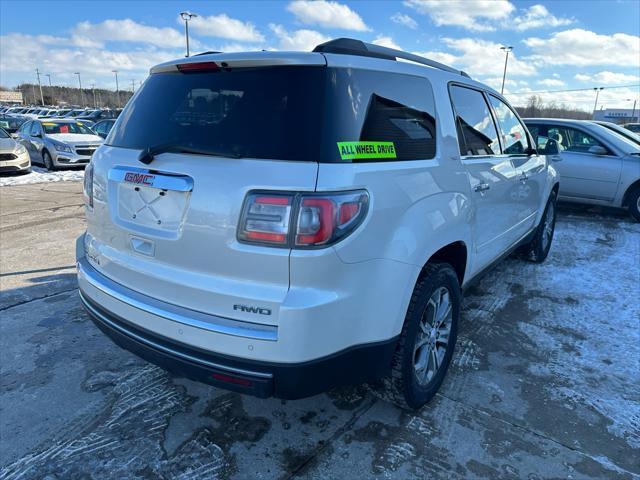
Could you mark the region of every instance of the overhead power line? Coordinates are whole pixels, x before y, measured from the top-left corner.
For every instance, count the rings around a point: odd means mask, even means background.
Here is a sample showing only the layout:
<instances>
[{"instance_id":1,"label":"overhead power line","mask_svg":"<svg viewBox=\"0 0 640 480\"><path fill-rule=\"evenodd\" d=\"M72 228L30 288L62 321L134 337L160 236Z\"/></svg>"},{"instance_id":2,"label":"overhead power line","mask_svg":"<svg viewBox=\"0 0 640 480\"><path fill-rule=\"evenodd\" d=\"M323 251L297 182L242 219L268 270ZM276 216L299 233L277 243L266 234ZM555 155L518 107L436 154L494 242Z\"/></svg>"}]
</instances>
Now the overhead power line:
<instances>
[{"instance_id":1,"label":"overhead power line","mask_svg":"<svg viewBox=\"0 0 640 480\"><path fill-rule=\"evenodd\" d=\"M594 87L575 89L550 90L540 91L528 91L512 92L506 93L510 95L523 94L529 94L552 93L574 92L583 91L592 91L596 88L602 88L605 90L621 88L627 88L640 87L640 84L633 85L623 85L600 87Z\"/></svg>"}]
</instances>

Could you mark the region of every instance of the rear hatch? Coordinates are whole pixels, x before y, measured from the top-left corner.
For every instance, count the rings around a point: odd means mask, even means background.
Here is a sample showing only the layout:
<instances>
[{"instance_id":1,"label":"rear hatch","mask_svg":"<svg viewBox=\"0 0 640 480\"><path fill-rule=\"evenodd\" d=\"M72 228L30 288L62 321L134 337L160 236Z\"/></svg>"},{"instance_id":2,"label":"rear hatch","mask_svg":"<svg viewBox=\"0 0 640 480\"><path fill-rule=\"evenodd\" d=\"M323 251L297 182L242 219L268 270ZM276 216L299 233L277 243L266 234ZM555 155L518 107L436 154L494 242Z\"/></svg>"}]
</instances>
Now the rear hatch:
<instances>
[{"instance_id":1,"label":"rear hatch","mask_svg":"<svg viewBox=\"0 0 640 480\"><path fill-rule=\"evenodd\" d=\"M214 62L196 59L186 60L188 67L167 64L155 69L121 114L102 147L97 151L92 160L94 206L87 216L94 265L106 276L125 286L163 301L217 315L269 324L277 323L279 306L289 287L289 249L238 242L236 231L246 194L253 190L314 191L317 178L323 92L325 81L324 57L319 54L280 56L260 54L257 62L246 56Z\"/></svg>"}]
</instances>

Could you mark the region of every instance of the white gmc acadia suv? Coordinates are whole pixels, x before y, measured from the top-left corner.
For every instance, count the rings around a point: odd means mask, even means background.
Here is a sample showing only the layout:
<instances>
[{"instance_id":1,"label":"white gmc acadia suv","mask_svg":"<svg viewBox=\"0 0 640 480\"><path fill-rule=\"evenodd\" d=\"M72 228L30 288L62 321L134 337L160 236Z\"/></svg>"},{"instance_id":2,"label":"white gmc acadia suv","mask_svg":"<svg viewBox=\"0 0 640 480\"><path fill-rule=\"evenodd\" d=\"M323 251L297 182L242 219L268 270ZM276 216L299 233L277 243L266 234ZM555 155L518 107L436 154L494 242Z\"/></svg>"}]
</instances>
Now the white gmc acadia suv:
<instances>
[{"instance_id":1,"label":"white gmc acadia suv","mask_svg":"<svg viewBox=\"0 0 640 480\"><path fill-rule=\"evenodd\" d=\"M419 408L432 398L443 380L454 350L461 307L461 291L480 273L517 248L537 263L546 258L553 238L558 178L544 156L539 155L522 121L501 95L460 71L422 57L349 39L341 39L322 44L309 53L265 52L199 55L158 65L121 114L102 147L95 153L85 177L88 230L77 242L78 279L82 301L98 326L119 345L173 372L229 389L262 397L301 398L340 385L382 380L384 396L406 408Z\"/></svg>"}]
</instances>

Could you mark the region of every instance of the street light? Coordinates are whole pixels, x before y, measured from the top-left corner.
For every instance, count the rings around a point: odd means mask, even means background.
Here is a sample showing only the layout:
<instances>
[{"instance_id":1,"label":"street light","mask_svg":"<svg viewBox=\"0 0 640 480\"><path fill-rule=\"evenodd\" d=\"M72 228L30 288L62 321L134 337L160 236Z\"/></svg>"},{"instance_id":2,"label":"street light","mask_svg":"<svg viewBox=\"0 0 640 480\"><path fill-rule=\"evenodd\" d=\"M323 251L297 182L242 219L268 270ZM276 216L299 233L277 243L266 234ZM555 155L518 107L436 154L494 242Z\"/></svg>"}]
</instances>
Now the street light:
<instances>
[{"instance_id":1,"label":"street light","mask_svg":"<svg viewBox=\"0 0 640 480\"><path fill-rule=\"evenodd\" d=\"M631 122L634 122L635 120L635 115L636 105L637 99L633 99L633 106L631 117ZM627 99L624 101L631 101L632 99Z\"/></svg>"},{"instance_id":2,"label":"street light","mask_svg":"<svg viewBox=\"0 0 640 480\"><path fill-rule=\"evenodd\" d=\"M189 34L188 23L193 17L197 17L198 15L190 12L188 11L184 11L180 13L181 18L185 21L185 27L186 49L186 57L190 57L189 42Z\"/></svg>"},{"instance_id":3,"label":"street light","mask_svg":"<svg viewBox=\"0 0 640 480\"><path fill-rule=\"evenodd\" d=\"M40 94L42 106L44 106L44 102L41 84L40 77L40 73L38 68L36 68L37 79L39 87ZM35 98L35 93L34 96Z\"/></svg>"},{"instance_id":4,"label":"street light","mask_svg":"<svg viewBox=\"0 0 640 480\"><path fill-rule=\"evenodd\" d=\"M116 107L119 107L120 105L119 87L118 84L118 71L116 70L112 70L112 71L115 75L116 87L117 99L117 103Z\"/></svg>"},{"instance_id":5,"label":"street light","mask_svg":"<svg viewBox=\"0 0 640 480\"><path fill-rule=\"evenodd\" d=\"M506 55L505 58L504 70L503 75L501 91L501 95L502 93L503 95L506 76L507 66L509 55L509 53L513 50L513 46L502 46L500 50L504 50Z\"/></svg>"},{"instance_id":6,"label":"street light","mask_svg":"<svg viewBox=\"0 0 640 480\"><path fill-rule=\"evenodd\" d=\"M78 76L79 86L80 89L81 103L82 106L85 106L84 98L81 81L81 76L80 72L74 72L74 74Z\"/></svg>"},{"instance_id":7,"label":"street light","mask_svg":"<svg viewBox=\"0 0 640 480\"><path fill-rule=\"evenodd\" d=\"M95 83L93 83L92 86L93 96L94 104L94 108L97 109L96 95L95 88Z\"/></svg>"},{"instance_id":8,"label":"street light","mask_svg":"<svg viewBox=\"0 0 640 480\"><path fill-rule=\"evenodd\" d=\"M50 87L52 87L51 78L51 74L43 74L48 77L48 82Z\"/></svg>"},{"instance_id":9,"label":"street light","mask_svg":"<svg viewBox=\"0 0 640 480\"><path fill-rule=\"evenodd\" d=\"M604 89L606 87L595 87L592 89L596 92L596 96L594 106L594 112L593 116L595 117L595 113L597 109L598 98L599 96L600 91Z\"/></svg>"}]
</instances>

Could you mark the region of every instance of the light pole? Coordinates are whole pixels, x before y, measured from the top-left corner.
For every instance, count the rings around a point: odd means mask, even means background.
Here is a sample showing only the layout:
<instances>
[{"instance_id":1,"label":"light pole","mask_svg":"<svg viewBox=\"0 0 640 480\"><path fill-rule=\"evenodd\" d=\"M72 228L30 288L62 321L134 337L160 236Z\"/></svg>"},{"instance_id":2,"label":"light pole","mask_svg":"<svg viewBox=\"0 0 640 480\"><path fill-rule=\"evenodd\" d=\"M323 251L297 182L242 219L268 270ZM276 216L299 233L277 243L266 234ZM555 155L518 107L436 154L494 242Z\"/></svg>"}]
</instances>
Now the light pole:
<instances>
[{"instance_id":1,"label":"light pole","mask_svg":"<svg viewBox=\"0 0 640 480\"><path fill-rule=\"evenodd\" d=\"M52 87L51 78L51 74L43 74L48 77L48 82L50 87Z\"/></svg>"},{"instance_id":2,"label":"light pole","mask_svg":"<svg viewBox=\"0 0 640 480\"><path fill-rule=\"evenodd\" d=\"M41 101L42 106L44 106L44 102L42 88L40 78L40 73L38 68L36 68L37 79L40 93ZM34 96L35 98L35 95Z\"/></svg>"},{"instance_id":3,"label":"light pole","mask_svg":"<svg viewBox=\"0 0 640 480\"><path fill-rule=\"evenodd\" d=\"M634 122L635 120L635 114L637 98L633 100L633 105L631 117L631 122ZM631 101L631 99L626 99L626 101Z\"/></svg>"},{"instance_id":4,"label":"light pole","mask_svg":"<svg viewBox=\"0 0 640 480\"><path fill-rule=\"evenodd\" d=\"M600 91L604 89L606 87L594 87L593 89L596 93L595 101L594 106L594 112L593 116L595 117L595 115L597 108L598 99Z\"/></svg>"},{"instance_id":5,"label":"light pole","mask_svg":"<svg viewBox=\"0 0 640 480\"><path fill-rule=\"evenodd\" d=\"M133 79L131 79L132 93L132 94L135 93L135 80Z\"/></svg>"},{"instance_id":6,"label":"light pole","mask_svg":"<svg viewBox=\"0 0 640 480\"><path fill-rule=\"evenodd\" d=\"M118 82L118 71L116 70L112 70L112 71L115 75L116 87L117 99L117 103L116 107L119 107L120 105L119 87Z\"/></svg>"},{"instance_id":7,"label":"light pole","mask_svg":"<svg viewBox=\"0 0 640 480\"><path fill-rule=\"evenodd\" d=\"M93 96L94 104L94 108L97 109L96 96L95 87L95 83L93 83L92 86Z\"/></svg>"},{"instance_id":8,"label":"light pole","mask_svg":"<svg viewBox=\"0 0 640 480\"><path fill-rule=\"evenodd\" d=\"M192 13L188 11L184 11L180 13L181 18L185 21L185 27L186 49L186 57L190 57L189 42L189 33L188 24L191 19L198 16L197 14Z\"/></svg>"},{"instance_id":9,"label":"light pole","mask_svg":"<svg viewBox=\"0 0 640 480\"><path fill-rule=\"evenodd\" d=\"M506 57L505 55L505 60L503 76L501 90L501 94L505 93L504 92L504 88L506 76L507 66L508 62L509 54L513 49L513 46L502 46L500 49L505 51Z\"/></svg>"},{"instance_id":10,"label":"light pole","mask_svg":"<svg viewBox=\"0 0 640 480\"><path fill-rule=\"evenodd\" d=\"M74 72L74 74L78 76L79 86L80 90L81 102L81 106L85 106L84 96L83 93L81 81L81 76L80 72Z\"/></svg>"}]
</instances>

